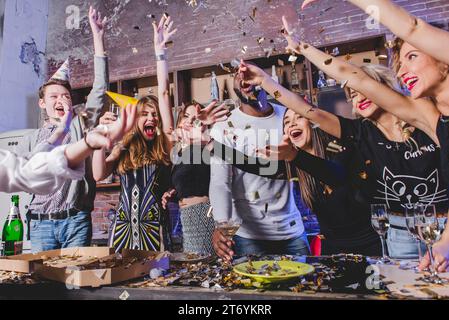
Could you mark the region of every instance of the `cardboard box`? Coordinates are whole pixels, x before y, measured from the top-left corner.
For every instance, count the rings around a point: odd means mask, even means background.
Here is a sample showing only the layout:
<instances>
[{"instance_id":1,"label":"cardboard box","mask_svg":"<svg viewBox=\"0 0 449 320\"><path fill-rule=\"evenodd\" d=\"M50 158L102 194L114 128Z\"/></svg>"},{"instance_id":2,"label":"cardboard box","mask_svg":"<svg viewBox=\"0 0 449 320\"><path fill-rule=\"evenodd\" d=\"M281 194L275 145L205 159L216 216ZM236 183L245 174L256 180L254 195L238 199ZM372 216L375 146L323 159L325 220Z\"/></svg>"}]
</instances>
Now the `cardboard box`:
<instances>
[{"instance_id":1,"label":"cardboard box","mask_svg":"<svg viewBox=\"0 0 449 320\"><path fill-rule=\"evenodd\" d=\"M115 253L114 249L101 247L93 247L91 248L74 248L55 250L34 254L30 254L8 257L0 260L0 270L30 273L34 273L43 278L46 279L64 283L70 288L85 287L98 287L122 282L148 275L151 269L158 268L165 270L169 269L169 259L166 253L130 250L124 250L121 254L124 259L137 257L138 261L132 263L111 268L101 268L90 270L83 270L83 267L101 258L105 259L112 258ZM58 265L57 263L50 266L44 264L45 259L66 256L81 257L73 262L69 262L65 261Z\"/></svg>"}]
</instances>

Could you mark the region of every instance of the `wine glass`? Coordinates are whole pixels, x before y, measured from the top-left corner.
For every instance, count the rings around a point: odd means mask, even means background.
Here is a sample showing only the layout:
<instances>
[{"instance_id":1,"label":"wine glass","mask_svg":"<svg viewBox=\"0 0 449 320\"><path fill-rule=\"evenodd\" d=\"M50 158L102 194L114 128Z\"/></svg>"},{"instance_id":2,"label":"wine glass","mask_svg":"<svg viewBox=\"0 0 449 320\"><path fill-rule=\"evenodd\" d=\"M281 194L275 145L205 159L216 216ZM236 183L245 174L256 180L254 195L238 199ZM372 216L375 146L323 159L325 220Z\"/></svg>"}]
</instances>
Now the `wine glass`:
<instances>
[{"instance_id":1,"label":"wine glass","mask_svg":"<svg viewBox=\"0 0 449 320\"><path fill-rule=\"evenodd\" d=\"M242 219L241 219L237 217L232 217L234 218L228 219L215 221L216 229L218 229L230 242L233 238L240 228L242 224Z\"/></svg>"},{"instance_id":2,"label":"wine glass","mask_svg":"<svg viewBox=\"0 0 449 320\"><path fill-rule=\"evenodd\" d=\"M421 241L419 237L418 232L416 225L416 216L417 212L419 209L419 205L415 204L412 208L407 207L405 212L406 216L406 226L408 231L412 237L416 240L418 248L418 252L419 260L420 262L422 260L423 256L421 248Z\"/></svg>"},{"instance_id":3,"label":"wine glass","mask_svg":"<svg viewBox=\"0 0 449 320\"><path fill-rule=\"evenodd\" d=\"M112 104L110 105L110 109L109 111L115 115L117 119L119 118L120 114L120 107L114 104Z\"/></svg>"},{"instance_id":4,"label":"wine glass","mask_svg":"<svg viewBox=\"0 0 449 320\"><path fill-rule=\"evenodd\" d=\"M438 241L439 241L444 231L445 225L438 220L436 213L435 205L422 205L418 206L419 210L417 210L415 222L418 234L419 239L426 244L429 255L431 262L431 269L433 266L433 271L431 271L431 276L432 277L428 278L430 282L438 284L448 283L439 277L435 264L433 254L433 245Z\"/></svg>"},{"instance_id":5,"label":"wine glass","mask_svg":"<svg viewBox=\"0 0 449 320\"><path fill-rule=\"evenodd\" d=\"M373 229L377 232L381 239L382 249L382 258L377 263L382 264L391 262L386 253L386 242L385 237L388 230L390 226L389 219L387 211L387 208L385 204L371 204L371 221Z\"/></svg>"}]
</instances>

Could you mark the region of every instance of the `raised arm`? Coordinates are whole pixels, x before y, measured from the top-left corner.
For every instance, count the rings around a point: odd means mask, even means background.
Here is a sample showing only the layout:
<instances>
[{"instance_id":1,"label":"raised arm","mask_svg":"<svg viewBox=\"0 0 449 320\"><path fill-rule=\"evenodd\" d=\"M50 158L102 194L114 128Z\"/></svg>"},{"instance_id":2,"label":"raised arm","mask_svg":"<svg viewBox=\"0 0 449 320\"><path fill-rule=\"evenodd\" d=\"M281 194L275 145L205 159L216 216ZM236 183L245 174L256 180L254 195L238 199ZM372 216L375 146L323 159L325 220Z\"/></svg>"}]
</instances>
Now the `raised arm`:
<instances>
[{"instance_id":1,"label":"raised arm","mask_svg":"<svg viewBox=\"0 0 449 320\"><path fill-rule=\"evenodd\" d=\"M172 36L176 33L177 29L173 30L173 21L172 23L171 18L164 15L161 19L158 25L153 21L154 37L154 46L157 64L158 97L163 130L169 141L174 128L174 123L173 112L170 101L170 86L167 57L167 48L166 46Z\"/></svg>"},{"instance_id":2,"label":"raised arm","mask_svg":"<svg viewBox=\"0 0 449 320\"><path fill-rule=\"evenodd\" d=\"M92 32L94 45L94 80L93 87L87 99L86 106L87 119L86 122L86 127L91 128L95 125L105 103L105 92L107 91L109 84L109 80L108 59L106 55L104 41L106 25L107 21L106 17L102 18L101 13L90 7L89 12L89 21Z\"/></svg>"},{"instance_id":3,"label":"raised arm","mask_svg":"<svg viewBox=\"0 0 449 320\"><path fill-rule=\"evenodd\" d=\"M298 95L286 89L275 81L266 73L258 67L241 62L240 71L243 83L255 86L260 86L268 92L268 93L285 106L290 109L313 122L319 124L322 130L338 138L341 136L341 129L339 123L338 117L333 114L323 110L316 108L308 103Z\"/></svg>"},{"instance_id":4,"label":"raised arm","mask_svg":"<svg viewBox=\"0 0 449 320\"><path fill-rule=\"evenodd\" d=\"M316 66L330 76L338 80L354 90L362 94L380 107L401 119L423 131L437 142L436 131L437 120L439 115L438 111L432 102L426 99L421 99L415 100L402 94L379 82L369 76L360 68L341 59L337 59L306 43L300 43L294 36L284 16L283 18L285 31L284 35L288 43L287 49L298 54L302 54ZM327 131L324 127L323 130Z\"/></svg>"},{"instance_id":5,"label":"raised arm","mask_svg":"<svg viewBox=\"0 0 449 320\"><path fill-rule=\"evenodd\" d=\"M389 29L397 36L425 53L444 63L449 64L449 55L446 53L449 52L449 33L436 27L432 26L423 20L412 15L402 8L389 0L350 0L348 1L357 6L377 20ZM303 8L308 4L315 0L308 0L303 3Z\"/></svg>"}]
</instances>

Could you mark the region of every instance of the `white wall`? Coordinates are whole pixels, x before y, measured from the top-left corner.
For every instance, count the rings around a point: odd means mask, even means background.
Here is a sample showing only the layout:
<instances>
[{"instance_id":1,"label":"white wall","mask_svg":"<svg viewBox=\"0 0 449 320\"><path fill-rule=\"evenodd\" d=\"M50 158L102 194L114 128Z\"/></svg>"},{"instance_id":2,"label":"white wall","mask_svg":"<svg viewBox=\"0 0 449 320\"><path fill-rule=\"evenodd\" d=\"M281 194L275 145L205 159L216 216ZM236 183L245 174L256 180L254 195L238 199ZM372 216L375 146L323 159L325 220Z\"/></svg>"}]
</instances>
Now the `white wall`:
<instances>
[{"instance_id":1,"label":"white wall","mask_svg":"<svg viewBox=\"0 0 449 320\"><path fill-rule=\"evenodd\" d=\"M0 132L38 127L40 111L37 104L38 100L37 91L46 78L46 71L45 56L41 54L40 77L35 71L31 62L23 63L20 58L23 43L31 43L34 39L38 51L45 52L46 48L48 13L48 0L6 0L3 36L3 44L0 49Z\"/></svg>"}]
</instances>

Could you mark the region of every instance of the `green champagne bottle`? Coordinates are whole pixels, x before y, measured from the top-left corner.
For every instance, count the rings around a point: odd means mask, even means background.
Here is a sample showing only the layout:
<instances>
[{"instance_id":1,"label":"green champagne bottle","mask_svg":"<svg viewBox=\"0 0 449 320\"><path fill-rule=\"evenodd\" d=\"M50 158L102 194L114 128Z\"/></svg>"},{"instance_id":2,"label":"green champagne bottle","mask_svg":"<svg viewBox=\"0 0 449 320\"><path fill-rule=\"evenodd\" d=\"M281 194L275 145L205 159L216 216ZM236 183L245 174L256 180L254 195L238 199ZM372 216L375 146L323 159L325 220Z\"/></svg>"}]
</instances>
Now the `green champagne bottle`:
<instances>
[{"instance_id":1,"label":"green champagne bottle","mask_svg":"<svg viewBox=\"0 0 449 320\"><path fill-rule=\"evenodd\" d=\"M4 225L2 234L3 250L4 255L7 256L22 254L24 229L22 221L20 216L19 205L19 196L15 195L17 196L12 196L12 201L9 215Z\"/></svg>"}]
</instances>

